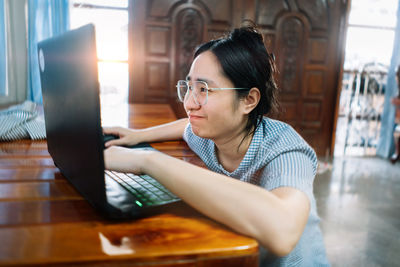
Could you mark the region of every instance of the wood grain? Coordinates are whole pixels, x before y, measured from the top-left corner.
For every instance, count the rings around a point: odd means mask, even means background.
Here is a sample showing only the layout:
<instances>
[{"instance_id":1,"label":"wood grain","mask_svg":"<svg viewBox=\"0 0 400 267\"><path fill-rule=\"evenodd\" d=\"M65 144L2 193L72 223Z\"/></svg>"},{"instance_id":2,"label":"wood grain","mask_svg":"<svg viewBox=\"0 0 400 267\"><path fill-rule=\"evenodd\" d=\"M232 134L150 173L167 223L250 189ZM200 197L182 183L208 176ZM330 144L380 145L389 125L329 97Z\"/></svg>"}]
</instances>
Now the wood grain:
<instances>
[{"instance_id":1,"label":"wood grain","mask_svg":"<svg viewBox=\"0 0 400 267\"><path fill-rule=\"evenodd\" d=\"M0 143L0 266L161 266L258 266L258 245L255 240L238 234L196 212L184 203L181 210L165 211L137 220L123 221L107 221L76 191L55 166L47 150L46 141L37 141L24 140L20 141ZM110 117L122 115L117 112L129 112L129 126L136 128L148 127L175 120L174 114L168 105L154 104L134 104L126 107L116 109ZM157 150L205 168L204 164L183 141L152 143Z\"/></svg>"}]
</instances>

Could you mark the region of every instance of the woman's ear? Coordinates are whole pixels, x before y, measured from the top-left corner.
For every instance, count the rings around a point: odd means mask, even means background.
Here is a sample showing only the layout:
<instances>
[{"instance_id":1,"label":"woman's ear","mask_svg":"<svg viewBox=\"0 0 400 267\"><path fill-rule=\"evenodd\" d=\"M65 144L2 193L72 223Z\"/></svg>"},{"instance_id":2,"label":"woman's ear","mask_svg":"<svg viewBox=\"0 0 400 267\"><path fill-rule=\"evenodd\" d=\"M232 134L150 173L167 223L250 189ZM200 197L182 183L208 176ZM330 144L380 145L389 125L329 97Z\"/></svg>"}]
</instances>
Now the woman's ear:
<instances>
[{"instance_id":1,"label":"woman's ear","mask_svg":"<svg viewBox=\"0 0 400 267\"><path fill-rule=\"evenodd\" d=\"M256 107L260 100L261 96L259 89L255 87L251 88L247 96L242 100L243 110L244 114L248 114Z\"/></svg>"}]
</instances>

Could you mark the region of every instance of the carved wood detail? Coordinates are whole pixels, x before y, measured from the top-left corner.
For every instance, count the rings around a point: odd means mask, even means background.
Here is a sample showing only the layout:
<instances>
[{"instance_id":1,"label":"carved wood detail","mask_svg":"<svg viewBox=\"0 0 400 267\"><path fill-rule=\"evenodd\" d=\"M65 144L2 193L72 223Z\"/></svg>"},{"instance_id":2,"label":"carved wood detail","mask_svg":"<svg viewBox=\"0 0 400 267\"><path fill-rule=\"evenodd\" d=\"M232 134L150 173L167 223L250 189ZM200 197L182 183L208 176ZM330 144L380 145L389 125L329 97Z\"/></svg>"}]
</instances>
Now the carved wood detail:
<instances>
[{"instance_id":1,"label":"carved wood detail","mask_svg":"<svg viewBox=\"0 0 400 267\"><path fill-rule=\"evenodd\" d=\"M258 0L260 1L255 1L257 2L255 10L256 10L256 23L261 26L272 26L274 25L274 21L276 21L278 14L282 13L289 10L289 8L285 0Z\"/></svg>"},{"instance_id":2,"label":"carved wood detail","mask_svg":"<svg viewBox=\"0 0 400 267\"><path fill-rule=\"evenodd\" d=\"M311 22L312 28L317 29L327 30L329 25L328 8L327 0L298 0L299 10L300 10L305 13L305 14L309 19Z\"/></svg>"},{"instance_id":3,"label":"carved wood detail","mask_svg":"<svg viewBox=\"0 0 400 267\"><path fill-rule=\"evenodd\" d=\"M185 79L185 78L189 71L191 63L193 59L193 53L196 46L202 42L202 38L204 25L202 18L198 11L191 9L185 9L179 13L176 26L178 35L177 37L176 52L177 58L176 62L177 66L177 73L176 77L180 77L177 79Z\"/></svg>"},{"instance_id":4,"label":"carved wood detail","mask_svg":"<svg viewBox=\"0 0 400 267\"><path fill-rule=\"evenodd\" d=\"M291 16L284 19L279 30L280 35L278 46L280 50L279 60L280 78L280 82L281 88L284 93L290 93L288 92L299 94L301 90L301 87L299 82L301 77L301 71L300 69L302 61L302 58L304 54L302 50L304 34L304 27L301 21L296 17Z\"/></svg>"}]
</instances>

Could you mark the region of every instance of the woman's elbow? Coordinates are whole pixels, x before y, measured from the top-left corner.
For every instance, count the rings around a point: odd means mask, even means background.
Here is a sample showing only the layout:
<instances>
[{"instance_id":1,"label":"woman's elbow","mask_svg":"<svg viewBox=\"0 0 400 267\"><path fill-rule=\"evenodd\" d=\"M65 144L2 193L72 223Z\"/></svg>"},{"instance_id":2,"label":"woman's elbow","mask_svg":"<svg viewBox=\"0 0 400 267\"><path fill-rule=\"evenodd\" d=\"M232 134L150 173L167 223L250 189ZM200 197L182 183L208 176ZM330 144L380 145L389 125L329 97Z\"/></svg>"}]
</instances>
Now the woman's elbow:
<instances>
[{"instance_id":1,"label":"woman's elbow","mask_svg":"<svg viewBox=\"0 0 400 267\"><path fill-rule=\"evenodd\" d=\"M284 244L275 245L273 249L271 249L271 253L279 257L283 257L288 255L294 248L296 244L290 244L287 242L282 243ZM286 243L288 244L285 244Z\"/></svg>"},{"instance_id":2,"label":"woman's elbow","mask_svg":"<svg viewBox=\"0 0 400 267\"><path fill-rule=\"evenodd\" d=\"M259 240L261 244L262 245L267 248L269 252L279 257L283 257L288 255L289 254L290 254L297 244L298 240L300 239L294 236L282 235L281 236L274 238L271 242L271 238L266 238L265 243L263 240Z\"/></svg>"}]
</instances>

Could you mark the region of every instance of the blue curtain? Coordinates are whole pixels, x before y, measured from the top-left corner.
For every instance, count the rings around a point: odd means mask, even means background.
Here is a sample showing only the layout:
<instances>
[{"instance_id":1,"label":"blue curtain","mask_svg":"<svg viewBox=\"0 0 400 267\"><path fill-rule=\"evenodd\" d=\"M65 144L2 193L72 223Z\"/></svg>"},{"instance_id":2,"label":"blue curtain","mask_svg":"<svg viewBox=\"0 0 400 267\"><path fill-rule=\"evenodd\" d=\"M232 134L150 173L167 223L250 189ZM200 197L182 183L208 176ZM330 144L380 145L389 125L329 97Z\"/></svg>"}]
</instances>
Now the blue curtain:
<instances>
[{"instance_id":1,"label":"blue curtain","mask_svg":"<svg viewBox=\"0 0 400 267\"><path fill-rule=\"evenodd\" d=\"M69 29L69 7L68 0L28 0L28 79L27 83L28 91L28 99L38 103L42 103L42 97L39 72L37 48L37 42L62 33Z\"/></svg>"},{"instance_id":2,"label":"blue curtain","mask_svg":"<svg viewBox=\"0 0 400 267\"><path fill-rule=\"evenodd\" d=\"M399 2L397 12L397 21L395 34L395 38L391 62L388 74L387 84L385 94L384 110L382 116L380 137L377 150L377 155L382 157L387 158L394 152L394 144L393 133L395 125L394 121L395 115L395 108L391 103L391 99L396 95L398 91L398 87L395 78L395 70L400 64L400 0Z\"/></svg>"},{"instance_id":3,"label":"blue curtain","mask_svg":"<svg viewBox=\"0 0 400 267\"><path fill-rule=\"evenodd\" d=\"M6 53L6 38L5 21L5 17L4 0L0 0L0 96L6 94L6 74L7 76L6 68L7 62Z\"/></svg>"}]
</instances>

